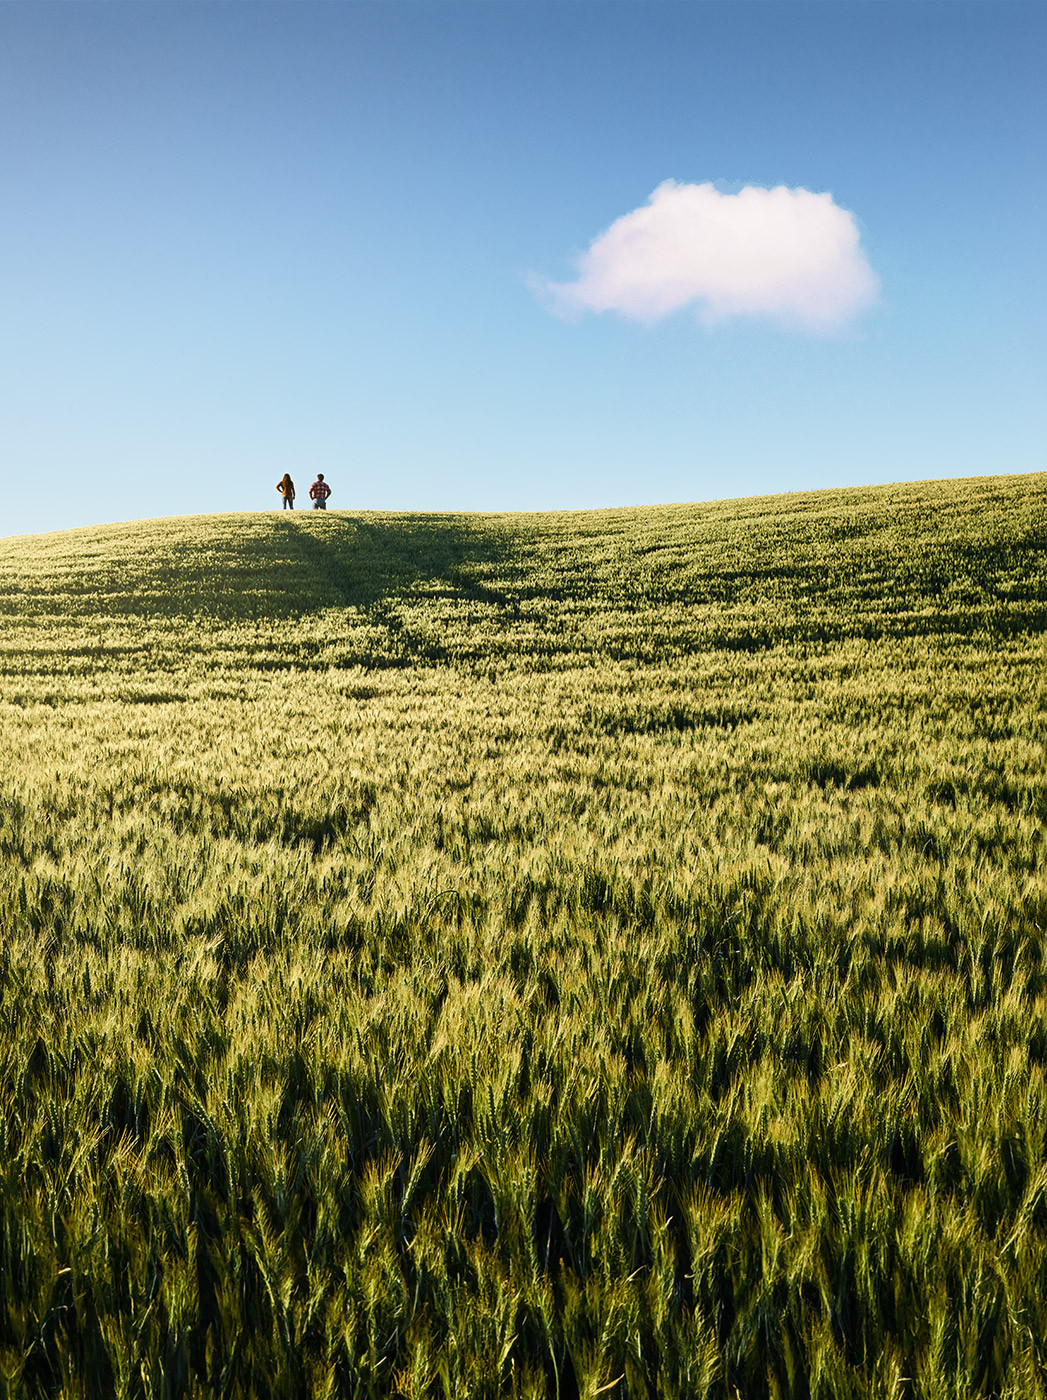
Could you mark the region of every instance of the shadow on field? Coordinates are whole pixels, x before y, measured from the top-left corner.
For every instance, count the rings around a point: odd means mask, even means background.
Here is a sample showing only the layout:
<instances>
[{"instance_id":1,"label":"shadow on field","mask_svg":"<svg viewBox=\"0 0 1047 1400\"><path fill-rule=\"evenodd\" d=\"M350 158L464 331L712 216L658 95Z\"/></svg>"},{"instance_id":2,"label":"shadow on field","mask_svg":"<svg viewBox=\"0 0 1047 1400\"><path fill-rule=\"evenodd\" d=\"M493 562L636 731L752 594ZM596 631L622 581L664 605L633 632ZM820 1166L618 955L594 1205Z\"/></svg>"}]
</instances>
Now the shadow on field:
<instances>
[{"instance_id":1,"label":"shadow on field","mask_svg":"<svg viewBox=\"0 0 1047 1400\"><path fill-rule=\"evenodd\" d=\"M334 607L357 610L360 622L380 630L385 639L347 638L343 647L320 646L328 664L403 667L420 662L439 663L461 656L464 643L459 626L448 628L449 610L473 623L481 618L498 632L510 627L520 614L510 533L462 516L418 515L374 518L317 514L292 520L281 517L276 521L278 540L267 603L270 618L299 616L308 611ZM267 664L282 666L287 660L278 650Z\"/></svg>"},{"instance_id":2,"label":"shadow on field","mask_svg":"<svg viewBox=\"0 0 1047 1400\"><path fill-rule=\"evenodd\" d=\"M428 585L433 593L450 593L456 598L518 611L516 598L469 575L467 569L506 565L510 552L507 538L486 525L474 526L464 516L420 515L378 520L318 513L301 520L278 519L291 544L328 592L328 605L370 608L383 599Z\"/></svg>"},{"instance_id":3,"label":"shadow on field","mask_svg":"<svg viewBox=\"0 0 1047 1400\"><path fill-rule=\"evenodd\" d=\"M44 539L50 551L28 561L16 556L0 576L0 617L41 618L140 619L217 624L293 620L333 607L351 607L376 620L381 608L410 593L415 599L452 599L456 604L517 613L518 603L494 583L506 575L513 535L490 521L452 515L354 515L303 511L202 517L107 527L98 541Z\"/></svg>"}]
</instances>

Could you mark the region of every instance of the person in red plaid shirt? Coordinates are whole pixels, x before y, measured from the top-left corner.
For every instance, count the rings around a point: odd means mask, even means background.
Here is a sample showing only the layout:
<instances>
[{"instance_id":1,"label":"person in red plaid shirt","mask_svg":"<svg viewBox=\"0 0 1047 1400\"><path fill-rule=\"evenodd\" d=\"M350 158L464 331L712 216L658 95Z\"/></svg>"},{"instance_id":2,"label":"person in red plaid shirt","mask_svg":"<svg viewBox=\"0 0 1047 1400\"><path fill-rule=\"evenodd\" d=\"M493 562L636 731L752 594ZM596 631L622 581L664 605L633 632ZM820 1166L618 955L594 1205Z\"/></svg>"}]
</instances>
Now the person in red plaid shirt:
<instances>
[{"instance_id":1,"label":"person in red plaid shirt","mask_svg":"<svg viewBox=\"0 0 1047 1400\"><path fill-rule=\"evenodd\" d=\"M326 502L331 493L331 488L326 484L323 473L318 473L317 479L310 488L309 495L313 502L313 509L326 509Z\"/></svg>"}]
</instances>

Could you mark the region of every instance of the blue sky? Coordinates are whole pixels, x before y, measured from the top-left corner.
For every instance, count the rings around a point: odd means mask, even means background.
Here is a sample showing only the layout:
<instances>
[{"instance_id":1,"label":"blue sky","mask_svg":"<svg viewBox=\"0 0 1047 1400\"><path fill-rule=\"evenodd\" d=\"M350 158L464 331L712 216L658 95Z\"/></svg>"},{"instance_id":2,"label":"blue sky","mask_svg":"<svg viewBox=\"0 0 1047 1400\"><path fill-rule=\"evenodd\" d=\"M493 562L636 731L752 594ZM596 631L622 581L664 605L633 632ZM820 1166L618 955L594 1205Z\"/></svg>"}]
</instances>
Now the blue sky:
<instances>
[{"instance_id":1,"label":"blue sky","mask_svg":"<svg viewBox=\"0 0 1047 1400\"><path fill-rule=\"evenodd\" d=\"M376 0L372 3L103 3L0 2L0 454L4 477L0 535L167 514L276 506L275 480L289 469L301 492L320 469L335 487L331 505L350 509L525 510L667 502L930 477L1044 470L1047 460L1044 252L1047 6L998 0L673 3L656 0ZM848 211L879 295L827 331L750 313L708 321L699 298L656 320L582 307L566 317L535 291L536 279L570 286L590 245L668 180L699 187L721 208L747 187L829 193L836 218Z\"/></svg>"}]
</instances>

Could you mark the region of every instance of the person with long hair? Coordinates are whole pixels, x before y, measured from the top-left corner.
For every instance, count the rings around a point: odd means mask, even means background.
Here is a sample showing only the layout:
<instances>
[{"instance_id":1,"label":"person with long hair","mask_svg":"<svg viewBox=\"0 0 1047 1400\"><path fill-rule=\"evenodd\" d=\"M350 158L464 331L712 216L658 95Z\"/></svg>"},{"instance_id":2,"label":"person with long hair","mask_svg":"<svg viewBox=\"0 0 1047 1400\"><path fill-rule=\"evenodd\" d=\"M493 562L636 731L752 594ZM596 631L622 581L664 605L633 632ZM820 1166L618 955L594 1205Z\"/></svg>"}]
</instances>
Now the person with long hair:
<instances>
[{"instance_id":1,"label":"person with long hair","mask_svg":"<svg viewBox=\"0 0 1047 1400\"><path fill-rule=\"evenodd\" d=\"M283 498L283 509L294 509L295 490L294 485L289 473L285 473L281 481L277 483L276 489L280 492Z\"/></svg>"}]
</instances>

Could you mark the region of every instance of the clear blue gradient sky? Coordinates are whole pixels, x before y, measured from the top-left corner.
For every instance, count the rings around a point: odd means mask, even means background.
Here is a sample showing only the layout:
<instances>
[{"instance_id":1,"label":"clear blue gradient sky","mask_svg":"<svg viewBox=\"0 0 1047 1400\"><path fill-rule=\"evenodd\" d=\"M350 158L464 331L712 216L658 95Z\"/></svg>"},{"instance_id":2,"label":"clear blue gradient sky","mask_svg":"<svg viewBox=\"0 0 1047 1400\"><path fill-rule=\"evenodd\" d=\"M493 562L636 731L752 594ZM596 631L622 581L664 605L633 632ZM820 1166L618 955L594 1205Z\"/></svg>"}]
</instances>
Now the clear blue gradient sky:
<instances>
[{"instance_id":1,"label":"clear blue gradient sky","mask_svg":"<svg viewBox=\"0 0 1047 1400\"><path fill-rule=\"evenodd\" d=\"M920 478L1040 470L1047 464L1045 240L1047 5L999 0L673 3L633 0L329 3L56 3L0 3L0 459L3 477L0 535L167 514L275 507L275 480L289 469L302 492L323 469L343 509L522 510L655 503ZM566 281L592 240L669 178L732 193L747 185L826 191L856 219L880 299L839 333L816 336L751 317L707 328L691 309L645 325L610 312L559 320L531 290L531 276Z\"/></svg>"}]
</instances>

